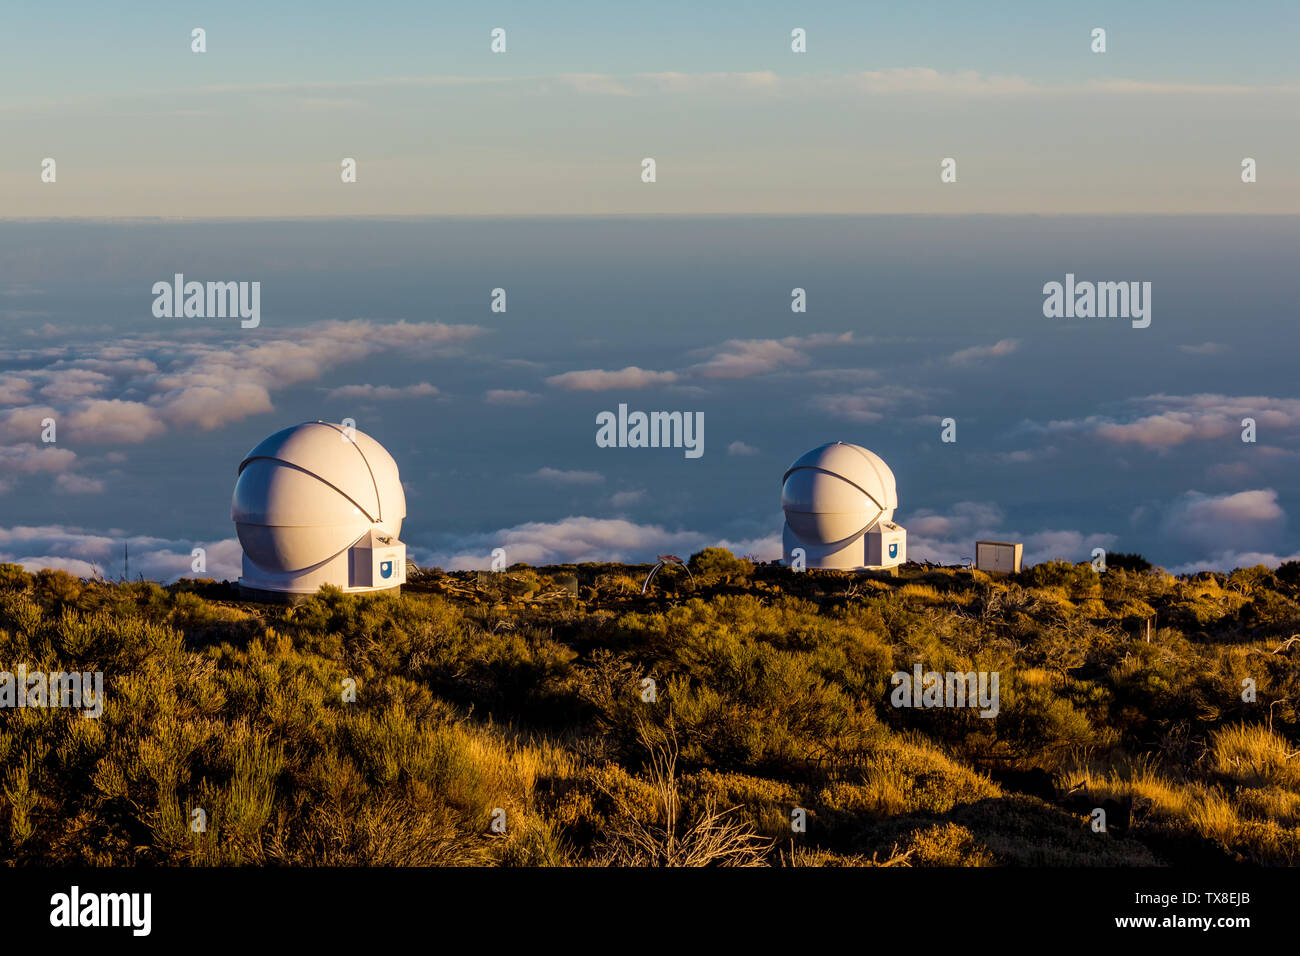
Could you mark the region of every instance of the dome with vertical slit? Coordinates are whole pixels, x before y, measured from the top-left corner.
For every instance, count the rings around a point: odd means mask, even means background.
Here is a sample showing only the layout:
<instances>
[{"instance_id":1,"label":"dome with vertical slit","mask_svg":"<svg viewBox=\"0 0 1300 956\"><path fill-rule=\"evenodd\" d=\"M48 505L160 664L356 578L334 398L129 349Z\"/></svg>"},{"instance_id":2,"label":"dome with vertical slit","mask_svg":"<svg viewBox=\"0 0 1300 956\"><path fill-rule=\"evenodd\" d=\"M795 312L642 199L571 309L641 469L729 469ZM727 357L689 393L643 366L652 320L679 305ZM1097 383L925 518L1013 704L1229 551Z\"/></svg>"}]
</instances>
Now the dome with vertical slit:
<instances>
[{"instance_id":1,"label":"dome with vertical slit","mask_svg":"<svg viewBox=\"0 0 1300 956\"><path fill-rule=\"evenodd\" d=\"M241 462L232 500L232 517L246 558L263 571L278 574L308 571L337 556L372 532L397 540L406 514L406 503L396 463L388 452L370 436L342 425L317 421L293 426L271 435L251 450Z\"/></svg>"},{"instance_id":2,"label":"dome with vertical slit","mask_svg":"<svg viewBox=\"0 0 1300 956\"><path fill-rule=\"evenodd\" d=\"M809 544L831 545L851 539L879 523L890 523L898 503L895 477L888 465L877 455L862 446L837 441L825 444L806 453L793 463L783 476L782 503L788 527L802 541Z\"/></svg>"}]
</instances>

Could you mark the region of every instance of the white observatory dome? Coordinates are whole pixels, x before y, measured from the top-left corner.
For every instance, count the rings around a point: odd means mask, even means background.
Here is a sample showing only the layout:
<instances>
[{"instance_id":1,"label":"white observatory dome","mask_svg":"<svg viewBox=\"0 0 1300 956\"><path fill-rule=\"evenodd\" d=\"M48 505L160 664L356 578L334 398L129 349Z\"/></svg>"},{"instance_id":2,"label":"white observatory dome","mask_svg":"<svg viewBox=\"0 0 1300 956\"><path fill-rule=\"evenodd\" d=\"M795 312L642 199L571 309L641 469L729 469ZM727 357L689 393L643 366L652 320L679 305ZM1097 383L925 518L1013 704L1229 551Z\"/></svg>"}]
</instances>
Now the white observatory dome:
<instances>
[{"instance_id":1,"label":"white observatory dome","mask_svg":"<svg viewBox=\"0 0 1300 956\"><path fill-rule=\"evenodd\" d=\"M247 591L305 595L328 583L349 591L381 590L401 585L405 578L405 547L398 539L407 509L396 462L380 444L360 431L320 421L289 427L270 436L249 452L241 462L232 501L232 516L244 554L244 575L239 583Z\"/></svg>"},{"instance_id":2,"label":"white observatory dome","mask_svg":"<svg viewBox=\"0 0 1300 956\"><path fill-rule=\"evenodd\" d=\"M794 548L801 548L806 567L829 568L882 567L900 563L905 552L905 538L893 534L903 530L891 522L898 503L895 476L886 463L876 454L861 446L833 441L808 452L795 461L783 476L782 507L785 514L784 550L787 563L795 563ZM868 552L873 544L882 550L874 562ZM873 532L877 540L867 540Z\"/></svg>"}]
</instances>

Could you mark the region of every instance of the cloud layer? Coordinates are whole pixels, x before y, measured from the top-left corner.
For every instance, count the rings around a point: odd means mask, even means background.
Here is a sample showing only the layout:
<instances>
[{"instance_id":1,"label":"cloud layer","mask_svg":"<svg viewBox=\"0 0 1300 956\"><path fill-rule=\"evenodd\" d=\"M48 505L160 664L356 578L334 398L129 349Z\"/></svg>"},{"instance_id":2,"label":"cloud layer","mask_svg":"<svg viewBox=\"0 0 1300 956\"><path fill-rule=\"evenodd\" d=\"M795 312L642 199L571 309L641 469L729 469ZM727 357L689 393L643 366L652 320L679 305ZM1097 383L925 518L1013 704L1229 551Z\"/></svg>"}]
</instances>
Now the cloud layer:
<instances>
[{"instance_id":1,"label":"cloud layer","mask_svg":"<svg viewBox=\"0 0 1300 956\"><path fill-rule=\"evenodd\" d=\"M571 516L554 522L529 522L491 532L468 535L440 548L416 550L420 563L451 569L488 569L491 565L493 548L505 548L508 563L544 564L610 561L636 563L652 562L659 553L676 553L683 557L709 546L727 547L735 553L769 560L780 556L780 534L776 533L757 539L732 540L694 530L671 530L657 524L640 524L624 519Z\"/></svg>"},{"instance_id":2,"label":"cloud layer","mask_svg":"<svg viewBox=\"0 0 1300 956\"><path fill-rule=\"evenodd\" d=\"M546 379L547 384L562 389L580 391L597 391L619 389L637 389L657 385L671 384L677 381L678 376L675 372L646 370L635 366L629 366L620 370L586 369L559 374Z\"/></svg>"},{"instance_id":3,"label":"cloud layer","mask_svg":"<svg viewBox=\"0 0 1300 956\"><path fill-rule=\"evenodd\" d=\"M66 570L79 577L102 576L113 580L122 576L124 569L124 546L129 555L130 576L170 583L181 577L207 577L219 580L236 580L241 572L242 551L236 538L206 542L196 542L58 525L35 525L0 528L0 562L21 564L29 571L51 568ZM194 558L191 551L198 546L205 550L206 572L199 573L192 570Z\"/></svg>"},{"instance_id":4,"label":"cloud layer","mask_svg":"<svg viewBox=\"0 0 1300 956\"><path fill-rule=\"evenodd\" d=\"M89 494L104 491L104 481L95 477L70 474L82 466L73 447L137 444L154 440L177 428L218 429L249 416L273 411L272 393L320 378L333 368L389 349L425 355L455 349L482 332L480 326L400 322L385 324L356 320L323 322L303 328L277 332L237 333L219 343L183 333L172 339L119 338L112 344L91 341L52 349L46 365L0 374L0 419L0 493L12 488L13 478L45 472L63 472L54 487L65 493ZM405 387L365 384L343 386L331 392L335 398L361 400L426 398L439 394L436 386L423 382ZM44 444L45 422L54 422L55 444ZM0 356L13 362L18 356L11 351Z\"/></svg>"},{"instance_id":5,"label":"cloud layer","mask_svg":"<svg viewBox=\"0 0 1300 956\"><path fill-rule=\"evenodd\" d=\"M1045 431L1082 434L1117 444L1126 444L1155 449L1168 448L1196 441L1215 441L1242 431L1244 418L1253 418L1260 431L1290 432L1300 427L1300 400L1254 396L1231 396L1204 393L1191 395L1158 394L1129 400L1126 404L1133 411L1127 418L1095 416L1074 420L1055 420L1040 428Z\"/></svg>"},{"instance_id":6,"label":"cloud layer","mask_svg":"<svg viewBox=\"0 0 1300 956\"><path fill-rule=\"evenodd\" d=\"M326 322L282 332L236 335L234 341L217 344L186 335L162 344L155 338L126 340L110 348L98 343L68 347L65 355L44 368L6 374L0 386L21 399L37 391L49 402L22 401L0 413L0 440L19 441L39 438L43 418L55 418L59 439L81 444L117 444L147 441L177 427L218 428L254 414L272 411L271 392L318 379L331 369L391 348L417 352L454 348L482 333L480 326L398 322L387 324L355 320ZM386 398L435 394L436 389L426 382L403 389L369 385L347 386L339 390L341 397ZM110 394L139 396L130 398L104 397Z\"/></svg>"}]
</instances>

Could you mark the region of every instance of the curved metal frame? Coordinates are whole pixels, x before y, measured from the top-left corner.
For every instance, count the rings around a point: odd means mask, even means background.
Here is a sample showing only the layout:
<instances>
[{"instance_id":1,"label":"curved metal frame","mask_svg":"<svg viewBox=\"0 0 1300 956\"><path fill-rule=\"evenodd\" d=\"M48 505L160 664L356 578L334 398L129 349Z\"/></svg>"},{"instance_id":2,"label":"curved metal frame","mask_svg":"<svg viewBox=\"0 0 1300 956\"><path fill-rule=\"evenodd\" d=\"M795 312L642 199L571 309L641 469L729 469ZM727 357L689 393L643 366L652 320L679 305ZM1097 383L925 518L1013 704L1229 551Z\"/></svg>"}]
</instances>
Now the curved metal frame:
<instances>
[{"instance_id":1,"label":"curved metal frame","mask_svg":"<svg viewBox=\"0 0 1300 956\"><path fill-rule=\"evenodd\" d=\"M688 576L693 584L693 575L690 571L689 567L679 558L672 556L659 556L658 562L652 569L643 585L641 593L642 597L646 594L649 586L659 570L668 565L673 565L678 566L687 571Z\"/></svg>"}]
</instances>

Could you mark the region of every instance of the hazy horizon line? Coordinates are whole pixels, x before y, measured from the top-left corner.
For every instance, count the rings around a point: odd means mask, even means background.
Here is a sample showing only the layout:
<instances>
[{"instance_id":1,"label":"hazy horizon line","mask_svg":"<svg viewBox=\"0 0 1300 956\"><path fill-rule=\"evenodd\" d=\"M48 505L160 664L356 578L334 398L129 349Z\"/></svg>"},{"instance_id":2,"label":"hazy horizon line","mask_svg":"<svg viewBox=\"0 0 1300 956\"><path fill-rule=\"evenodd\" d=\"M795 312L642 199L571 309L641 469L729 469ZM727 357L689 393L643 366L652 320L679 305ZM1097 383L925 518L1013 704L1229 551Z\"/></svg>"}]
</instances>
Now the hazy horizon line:
<instances>
[{"instance_id":1,"label":"hazy horizon line","mask_svg":"<svg viewBox=\"0 0 1300 956\"><path fill-rule=\"evenodd\" d=\"M516 221L549 220L678 219L824 219L879 218L971 219L982 218L1018 219L1143 219L1188 218L1226 219L1235 218L1298 218L1298 211L1207 212L1043 212L1039 213L979 212L741 212L707 212L515 213L394 213L244 216L177 215L173 216L0 216L0 223L114 223L153 224L191 222L235 223L240 222L274 223L336 221L411 221L474 220Z\"/></svg>"}]
</instances>

